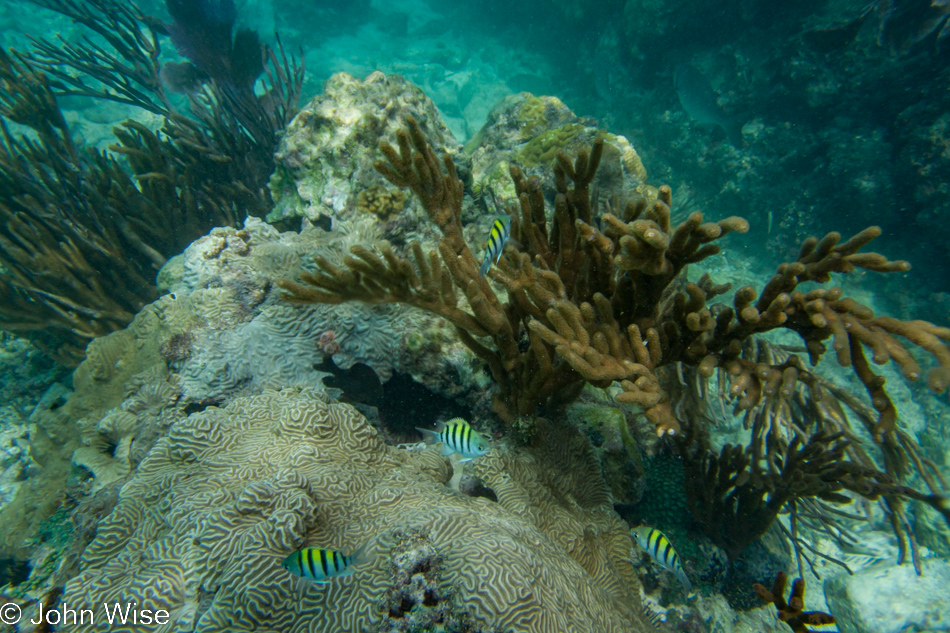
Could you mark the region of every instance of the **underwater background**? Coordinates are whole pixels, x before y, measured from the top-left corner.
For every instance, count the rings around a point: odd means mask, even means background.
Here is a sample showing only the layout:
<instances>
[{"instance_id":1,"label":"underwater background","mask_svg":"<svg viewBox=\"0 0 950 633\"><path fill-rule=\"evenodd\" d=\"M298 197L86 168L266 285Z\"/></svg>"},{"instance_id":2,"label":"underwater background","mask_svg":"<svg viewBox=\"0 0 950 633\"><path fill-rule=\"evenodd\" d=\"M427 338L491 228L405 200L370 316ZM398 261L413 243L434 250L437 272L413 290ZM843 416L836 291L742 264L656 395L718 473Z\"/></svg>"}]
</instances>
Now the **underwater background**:
<instances>
[{"instance_id":1,"label":"underwater background","mask_svg":"<svg viewBox=\"0 0 950 633\"><path fill-rule=\"evenodd\" d=\"M320 1L274 0L0 0L0 631L811 631L950 631L950 407L950 223L950 3L940 0L805 0L794 4L744 0Z\"/></svg>"}]
</instances>

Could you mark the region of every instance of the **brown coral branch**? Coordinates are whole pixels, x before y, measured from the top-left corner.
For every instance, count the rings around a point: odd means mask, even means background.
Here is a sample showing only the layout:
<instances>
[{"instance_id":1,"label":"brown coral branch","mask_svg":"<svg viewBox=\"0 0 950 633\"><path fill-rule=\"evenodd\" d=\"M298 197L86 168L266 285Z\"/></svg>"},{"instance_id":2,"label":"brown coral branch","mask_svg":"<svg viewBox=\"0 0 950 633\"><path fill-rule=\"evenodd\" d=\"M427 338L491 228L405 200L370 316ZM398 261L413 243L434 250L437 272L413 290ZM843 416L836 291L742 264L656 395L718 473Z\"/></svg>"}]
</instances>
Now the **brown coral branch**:
<instances>
[{"instance_id":1,"label":"brown coral branch","mask_svg":"<svg viewBox=\"0 0 950 633\"><path fill-rule=\"evenodd\" d=\"M774 604L777 610L779 619L789 625L794 633L812 633L808 626L821 626L835 623L835 619L832 615L822 612L804 612L804 603L805 581L801 578L796 579L793 583L789 599L785 601L784 594L787 578L784 572L779 572L776 576L771 591L759 583L753 585L754 591L763 602Z\"/></svg>"}]
</instances>

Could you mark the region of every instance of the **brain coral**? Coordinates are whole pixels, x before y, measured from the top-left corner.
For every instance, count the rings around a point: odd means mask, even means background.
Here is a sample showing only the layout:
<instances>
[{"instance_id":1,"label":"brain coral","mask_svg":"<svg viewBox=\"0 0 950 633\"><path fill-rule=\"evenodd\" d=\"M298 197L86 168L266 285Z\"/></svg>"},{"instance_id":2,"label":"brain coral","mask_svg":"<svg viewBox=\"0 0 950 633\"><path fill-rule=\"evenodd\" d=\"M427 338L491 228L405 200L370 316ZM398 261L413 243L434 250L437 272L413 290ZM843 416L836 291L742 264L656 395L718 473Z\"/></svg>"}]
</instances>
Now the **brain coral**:
<instances>
[{"instance_id":1,"label":"brain coral","mask_svg":"<svg viewBox=\"0 0 950 633\"><path fill-rule=\"evenodd\" d=\"M386 446L362 416L348 405L326 403L316 391L285 390L236 399L224 409L210 408L177 422L141 464L135 476L122 488L118 504L83 554L81 572L68 583L63 600L72 608L117 601L136 601L140 607L170 611L172 631L373 631L384 627L394 614L384 606L398 581L391 561L401 534L423 531L441 558L442 579L454 587L449 593L479 626L519 632L616 631L646 630L639 614L638 587L629 561L630 541L622 522L613 513L596 465L575 434L552 433L550 444L516 454L498 451L479 466L482 475L498 492L499 502L464 496L446 487L452 468L434 449L412 451ZM377 561L327 585L308 585L300 597L289 574L279 566L282 558L302 546L320 546L349 551L374 537ZM109 631L135 631L131 626L110 626ZM100 630L98 612L96 627L72 627L76 630Z\"/></svg>"}]
</instances>

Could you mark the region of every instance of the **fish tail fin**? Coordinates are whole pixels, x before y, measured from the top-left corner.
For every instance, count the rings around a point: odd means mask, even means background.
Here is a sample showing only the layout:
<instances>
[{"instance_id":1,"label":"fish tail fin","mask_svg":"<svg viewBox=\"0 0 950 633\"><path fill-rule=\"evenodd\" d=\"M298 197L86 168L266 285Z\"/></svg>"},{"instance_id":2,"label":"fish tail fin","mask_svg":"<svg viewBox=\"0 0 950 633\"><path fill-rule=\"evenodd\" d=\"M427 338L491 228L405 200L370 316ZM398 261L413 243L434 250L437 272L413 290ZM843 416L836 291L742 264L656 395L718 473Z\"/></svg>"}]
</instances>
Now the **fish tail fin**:
<instances>
[{"instance_id":1,"label":"fish tail fin","mask_svg":"<svg viewBox=\"0 0 950 633\"><path fill-rule=\"evenodd\" d=\"M416 427L416 430L420 432L423 436L425 443L430 445L441 441L438 431Z\"/></svg>"},{"instance_id":2,"label":"fish tail fin","mask_svg":"<svg viewBox=\"0 0 950 633\"><path fill-rule=\"evenodd\" d=\"M491 265L491 260L490 256L486 253L482 263L479 270L479 273L482 278L484 278L488 271Z\"/></svg>"},{"instance_id":3,"label":"fish tail fin","mask_svg":"<svg viewBox=\"0 0 950 633\"><path fill-rule=\"evenodd\" d=\"M692 586L690 581L683 569L678 569L675 571L675 575L682 585L687 594L692 593Z\"/></svg>"},{"instance_id":4,"label":"fish tail fin","mask_svg":"<svg viewBox=\"0 0 950 633\"><path fill-rule=\"evenodd\" d=\"M339 575L347 575L353 573L353 568L362 565L368 564L376 561L379 556L376 546L378 538L374 537L365 542L355 551L349 557L349 563L346 570Z\"/></svg>"}]
</instances>

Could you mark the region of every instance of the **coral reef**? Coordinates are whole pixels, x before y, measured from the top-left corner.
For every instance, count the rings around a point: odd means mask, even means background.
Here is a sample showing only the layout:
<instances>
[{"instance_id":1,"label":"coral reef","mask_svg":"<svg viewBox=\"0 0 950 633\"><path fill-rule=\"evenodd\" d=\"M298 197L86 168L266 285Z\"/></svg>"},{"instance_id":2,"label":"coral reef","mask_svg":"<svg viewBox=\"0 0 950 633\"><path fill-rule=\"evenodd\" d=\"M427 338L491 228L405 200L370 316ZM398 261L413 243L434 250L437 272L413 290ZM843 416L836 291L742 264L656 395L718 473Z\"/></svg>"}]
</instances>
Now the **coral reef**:
<instances>
[{"instance_id":1,"label":"coral reef","mask_svg":"<svg viewBox=\"0 0 950 633\"><path fill-rule=\"evenodd\" d=\"M443 156L444 171L418 125L409 117L407 130L397 133L398 150L383 142L377 169L394 184L411 188L442 235L437 250L426 254L418 243L411 244L412 262L384 241L374 250L357 244L341 264L316 257L316 270L300 273L302 283L280 283L290 300L299 303L404 303L438 315L453 323L463 343L487 364L498 388L492 409L509 424L543 410L555 412L577 397L585 383L604 388L617 381L623 389L614 400L640 406L659 435L683 430L660 376L664 366L692 367L701 382L717 374L739 412L747 411L754 430L749 448L727 447L718 455L711 453L697 424L689 427L678 448L691 471L687 479L691 510L710 538L734 558L771 526L781 510L822 523L825 507L811 499L838 504L852 501L843 491L883 502L901 546L901 560L909 552L918 565L918 550L901 499L926 502L950 521L943 477L920 455L912 438L897 426L896 409L865 355L870 351L876 364L892 362L912 381L925 372L898 336L932 355L939 364L928 372L927 385L936 393L945 392L950 374L950 330L926 322L880 317L836 288L798 289L801 284L830 282L832 273L907 271L909 264L860 251L881 233L873 226L842 242L839 234L806 239L796 260L782 265L760 292L747 285L733 292L732 305L708 302L732 289L705 276L691 283L681 274L687 266L720 252L715 242L729 232L745 232L749 225L737 216L709 223L696 211L674 228L671 219L672 190L662 186L653 201L639 194L598 219L590 189L606 144L601 137L572 164L562 152L557 155L555 212L549 224L540 181L510 167L521 208L510 208L514 236L524 252L509 248L489 276L508 291L502 296L478 273L475 259L463 235L461 221L463 191L452 156ZM884 457L887 472L880 471L860 446L852 449L847 418L831 404L820 405L824 386L797 355L749 355L746 342L774 330L790 330L803 340L812 365L819 363L830 338L839 366L850 367L871 396L873 416L860 416ZM800 382L809 388L804 425L795 425L788 405ZM900 483L913 467L931 490L928 495ZM853 396L833 391L833 397L860 411ZM789 535L802 559L795 520Z\"/></svg>"},{"instance_id":2,"label":"coral reef","mask_svg":"<svg viewBox=\"0 0 950 633\"><path fill-rule=\"evenodd\" d=\"M594 265L578 273L585 241L574 227L574 219L590 220L589 188L604 148L603 139L597 141L589 166L585 154L578 160L577 171L565 161L558 166L559 204L549 242L543 200L537 180L526 181L517 170L513 170L522 205L520 227L514 236L545 261L546 268L558 260L566 282L556 281L561 287L548 288L552 278L545 278L530 262L530 254L524 254L517 265L502 260L502 275L494 276L508 287L512 299L504 308L491 287L479 275L474 258L462 234L460 219L463 191L450 155L444 158L448 175L442 175L442 169L416 121L410 117L407 132L399 131L399 152L387 145L381 146L390 163L377 163L375 167L395 185L411 187L442 234L438 253L424 254L418 243L412 246L419 274L408 260L398 257L387 243L379 246L385 261L361 245L353 248L354 257L347 257L342 268L318 256L318 271L300 274L307 286L295 283L281 283L291 300L302 303L339 303L350 300L378 303L401 302L430 311L452 322L465 344L487 363L501 392L494 400L495 411L510 421L518 415L533 414L539 405L565 403L576 397L585 381L566 362L554 356L535 327L529 333L521 329L531 318L549 332L555 327L544 314L565 286L588 298L587 282L597 283L599 274ZM474 314L459 308L456 288L463 292ZM517 344L522 335L531 338L531 347L522 352ZM496 345L493 351L475 340L489 335ZM575 182L576 189L568 198L565 173ZM599 281L611 283L600 275Z\"/></svg>"},{"instance_id":3,"label":"coral reef","mask_svg":"<svg viewBox=\"0 0 950 633\"><path fill-rule=\"evenodd\" d=\"M127 328L94 340L72 378L73 392L56 385L38 405L18 416L20 428L29 429L29 446L12 438L23 458L8 464L10 477L28 467L31 477L16 484L16 496L0 509L0 554L17 554L42 542L42 526L62 502L73 509L74 501L125 481L158 437L181 416L269 387L303 386L322 391L324 373L315 368L329 351L340 367L365 363L385 379L397 372L410 373L429 388L464 400L481 398L470 354L461 352L459 342L449 339L440 320L399 306L291 306L279 297L274 282L303 266L309 253L325 249L341 237L311 226L301 233L282 232L252 216L239 228L221 228L196 241L164 267L158 278L165 294L141 310ZM444 344L433 349L416 347L415 335ZM319 345L320 336L333 331L333 347ZM10 393L11 404L23 401Z\"/></svg>"},{"instance_id":4,"label":"coral reef","mask_svg":"<svg viewBox=\"0 0 950 633\"><path fill-rule=\"evenodd\" d=\"M228 287L232 302L225 313L209 312L205 316L210 327L192 331L189 357L178 366L186 396L195 400L227 394L240 389L313 384L318 379L314 369L325 355L332 355L337 366L348 369L358 362L367 364L385 381L397 370L404 371L411 356L417 379L426 384L440 383L452 360L433 352L411 351L411 337L421 332L433 333L439 328L434 319L399 306L290 306L273 295L274 283L306 264L309 254L328 252L340 238L312 226L299 234L281 232L255 218L248 218L244 229L216 229L187 248L176 271L164 276L163 285L175 295L186 295L198 289L219 290ZM463 391L469 383L461 381L455 388Z\"/></svg>"},{"instance_id":5,"label":"coral reef","mask_svg":"<svg viewBox=\"0 0 950 633\"><path fill-rule=\"evenodd\" d=\"M552 429L552 441L516 454L500 451L480 462L479 473L498 493L498 502L455 494L443 485L451 475L448 462L432 450L410 451L385 446L359 413L347 405L325 403L318 393L286 390L237 399L223 409L209 408L176 423L158 443L119 494L119 502L83 554L80 573L67 584L63 600L71 604L98 604L118 599L137 601L141 607L167 609L180 626L234 630L357 630L394 621L392 599L412 596L412 582L433 583L428 602L456 604L481 626L499 630L542 631L586 630L621 631L642 627L625 528L611 510L608 496L582 438L566 429ZM373 539L378 561L341 582L307 586L299 599L292 578L278 564L284 556L306 544L348 549ZM418 544L438 559L438 572L414 580L405 534L423 535ZM422 600L401 616L438 606Z\"/></svg>"},{"instance_id":6,"label":"coral reef","mask_svg":"<svg viewBox=\"0 0 950 633\"><path fill-rule=\"evenodd\" d=\"M847 273L859 268L882 272L906 271L909 264L858 251L881 233L873 226L842 243L840 234L806 240L796 261L782 265L760 294L750 286L735 291L732 308L719 304L707 307L707 301L730 290L706 278L679 287L678 277L683 268L720 251L712 242L733 231L745 232L749 225L739 217L706 224L698 211L674 229L670 222L671 190L662 187L653 203L639 196L602 220L604 233L593 226L590 187L604 151L604 140L597 139L590 154L582 152L573 166L562 153L555 169L558 193L553 221L549 231L540 183L511 168L521 208L510 210L518 222L513 234L526 252L504 257L492 277L508 289L508 301L503 305L488 282L478 278L475 260L461 232L462 189L451 156L444 156L446 175L416 122L408 118L408 131L398 133L399 151L384 143L380 147L389 162L375 165L395 185L411 187L442 234L438 251L425 255L418 244L411 246L416 265L397 255L387 243L378 248L383 257L357 245L341 267L317 257L317 271L300 275L306 284L281 284L293 301L331 303L357 300L373 303L403 302L437 314L453 323L466 344L487 363L500 389L495 408L506 419L533 412L538 405L571 401L585 381L601 387L620 380L625 390L616 400L642 405L660 434L680 428L654 372L662 366L680 361L695 365L708 377L721 365L730 376L733 394L742 397L740 409L748 409L808 376L793 366L757 366L739 359L744 339L779 328L791 329L805 341L812 364L827 350L822 341L833 338L838 363L852 368L867 388L880 414L875 433L876 441L896 443L896 416L879 377L867 366L864 349L871 349L878 364L894 360L912 381L921 377L922 369L894 335L904 337L933 355L942 364L928 373L928 385L936 392L945 391L950 373L950 351L941 339L950 339L950 330L919 321L907 322L875 315L834 288L797 292L798 284L830 281L830 273ZM465 295L472 313L458 307L457 289ZM521 351L517 343L525 335L531 340L529 350ZM480 344L476 337L491 337L495 349Z\"/></svg>"}]
</instances>

